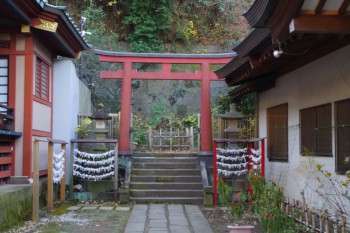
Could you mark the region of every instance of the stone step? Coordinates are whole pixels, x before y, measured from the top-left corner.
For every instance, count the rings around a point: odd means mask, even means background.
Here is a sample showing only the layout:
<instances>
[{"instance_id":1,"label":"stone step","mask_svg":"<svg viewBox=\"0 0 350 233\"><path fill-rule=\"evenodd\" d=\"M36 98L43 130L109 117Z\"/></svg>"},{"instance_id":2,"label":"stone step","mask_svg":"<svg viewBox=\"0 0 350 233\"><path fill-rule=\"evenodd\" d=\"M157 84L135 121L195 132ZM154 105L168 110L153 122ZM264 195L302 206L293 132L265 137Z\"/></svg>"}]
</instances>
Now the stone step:
<instances>
[{"instance_id":1,"label":"stone step","mask_svg":"<svg viewBox=\"0 0 350 233\"><path fill-rule=\"evenodd\" d=\"M150 176L148 175L165 176L175 176L194 175L198 175L200 174L200 170L198 169L132 169L132 176L135 175L143 175Z\"/></svg>"},{"instance_id":2,"label":"stone step","mask_svg":"<svg viewBox=\"0 0 350 233\"><path fill-rule=\"evenodd\" d=\"M142 158L135 158L133 159L134 163L138 164L141 163L185 163L196 164L198 163L196 158L186 157L181 158L177 157L173 158L168 158L160 157L162 158L152 157L146 157Z\"/></svg>"},{"instance_id":3,"label":"stone step","mask_svg":"<svg viewBox=\"0 0 350 233\"><path fill-rule=\"evenodd\" d=\"M188 176L153 176L155 175L149 176L138 176L134 175L132 176L131 177L131 182L157 182L161 183L168 182L185 182L183 183L190 182L202 182L202 179L200 175Z\"/></svg>"},{"instance_id":4,"label":"stone step","mask_svg":"<svg viewBox=\"0 0 350 233\"><path fill-rule=\"evenodd\" d=\"M135 163L134 166L134 168L148 169L195 169L197 168L197 164L195 163Z\"/></svg>"},{"instance_id":5,"label":"stone step","mask_svg":"<svg viewBox=\"0 0 350 233\"><path fill-rule=\"evenodd\" d=\"M163 203L182 204L193 204L202 205L203 203L203 198L199 197L143 197L131 197L130 200L135 202L138 203Z\"/></svg>"},{"instance_id":6,"label":"stone step","mask_svg":"<svg viewBox=\"0 0 350 233\"><path fill-rule=\"evenodd\" d=\"M147 197L145 198L154 197L173 197L171 198L180 197L203 197L203 190L173 190L171 189L167 190L151 189L147 190L143 189L130 189L130 196L133 197Z\"/></svg>"},{"instance_id":7,"label":"stone step","mask_svg":"<svg viewBox=\"0 0 350 233\"><path fill-rule=\"evenodd\" d=\"M133 189L141 189L145 190L150 189L157 189L162 190L160 189L171 190L169 189L174 190L202 190L203 186L202 187L202 183L197 183L189 182L185 183L165 182L131 182L130 184L130 188Z\"/></svg>"}]
</instances>

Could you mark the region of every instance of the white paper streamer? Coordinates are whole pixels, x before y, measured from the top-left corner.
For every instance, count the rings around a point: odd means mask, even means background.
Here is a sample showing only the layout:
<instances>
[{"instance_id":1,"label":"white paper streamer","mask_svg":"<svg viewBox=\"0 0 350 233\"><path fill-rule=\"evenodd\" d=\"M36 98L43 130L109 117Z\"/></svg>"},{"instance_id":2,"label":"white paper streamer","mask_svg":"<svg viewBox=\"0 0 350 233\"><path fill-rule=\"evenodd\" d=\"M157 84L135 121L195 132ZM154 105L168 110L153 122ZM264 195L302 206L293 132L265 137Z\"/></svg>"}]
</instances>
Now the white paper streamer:
<instances>
[{"instance_id":1,"label":"white paper streamer","mask_svg":"<svg viewBox=\"0 0 350 233\"><path fill-rule=\"evenodd\" d=\"M94 168L88 167L84 167L80 165L76 164L74 164L74 170L78 170L89 173L92 174L90 173L95 173L108 172L114 169L114 164L110 164L109 166L105 167L101 166L101 167Z\"/></svg>"},{"instance_id":2,"label":"white paper streamer","mask_svg":"<svg viewBox=\"0 0 350 233\"><path fill-rule=\"evenodd\" d=\"M75 176L77 176L84 179L95 180L93 181L101 180L103 179L114 175L114 171L112 171L108 173L100 175L92 175L80 173L79 171L75 170L73 172L74 177Z\"/></svg>"},{"instance_id":3,"label":"white paper streamer","mask_svg":"<svg viewBox=\"0 0 350 233\"><path fill-rule=\"evenodd\" d=\"M114 150L108 151L104 153L90 153L82 152L75 148L74 153L73 175L79 177L83 179L89 179L94 181L103 179L114 175Z\"/></svg>"},{"instance_id":4,"label":"white paper streamer","mask_svg":"<svg viewBox=\"0 0 350 233\"><path fill-rule=\"evenodd\" d=\"M83 159L77 158L79 157L74 157L74 162L76 163L93 166L100 165L106 165L110 164L114 162L114 157L106 158L108 159L94 161Z\"/></svg>"},{"instance_id":5,"label":"white paper streamer","mask_svg":"<svg viewBox=\"0 0 350 233\"><path fill-rule=\"evenodd\" d=\"M247 163L232 164L228 164L220 162L217 162L217 165L222 166L220 167L232 169L234 168L237 169L237 168L239 169L246 168L248 163L246 162Z\"/></svg>"},{"instance_id":6,"label":"white paper streamer","mask_svg":"<svg viewBox=\"0 0 350 233\"><path fill-rule=\"evenodd\" d=\"M247 154L249 148L239 149L230 149L216 148L217 154L217 164L218 166L217 173L226 176L247 174L248 170L247 168L248 164L252 166L254 170L261 167L261 149L256 150L251 148L251 155ZM247 163L247 159L251 159L251 162Z\"/></svg>"},{"instance_id":7,"label":"white paper streamer","mask_svg":"<svg viewBox=\"0 0 350 233\"><path fill-rule=\"evenodd\" d=\"M64 175L64 160L65 162L64 155L65 151L63 150L57 154L54 154L53 157L53 183L59 183L62 179Z\"/></svg>"},{"instance_id":8,"label":"white paper streamer","mask_svg":"<svg viewBox=\"0 0 350 233\"><path fill-rule=\"evenodd\" d=\"M248 171L248 169L241 170L237 171L231 171L219 169L217 169L218 174L221 174L225 176L237 175L239 176L243 174L246 174Z\"/></svg>"},{"instance_id":9,"label":"white paper streamer","mask_svg":"<svg viewBox=\"0 0 350 233\"><path fill-rule=\"evenodd\" d=\"M90 153L82 152L77 149L74 150L74 156L79 155L80 157L94 159L100 159L110 156L114 154L114 150L111 150L104 153L98 154L100 153Z\"/></svg>"}]
</instances>

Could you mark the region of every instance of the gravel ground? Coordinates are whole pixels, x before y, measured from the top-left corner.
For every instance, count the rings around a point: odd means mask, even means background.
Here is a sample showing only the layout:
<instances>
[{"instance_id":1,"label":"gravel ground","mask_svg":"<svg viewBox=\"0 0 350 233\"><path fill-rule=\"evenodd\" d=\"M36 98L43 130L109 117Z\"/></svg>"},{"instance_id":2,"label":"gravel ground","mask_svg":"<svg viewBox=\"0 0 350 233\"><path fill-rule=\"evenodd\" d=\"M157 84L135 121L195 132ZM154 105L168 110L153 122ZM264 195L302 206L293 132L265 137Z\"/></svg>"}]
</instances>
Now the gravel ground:
<instances>
[{"instance_id":1,"label":"gravel ground","mask_svg":"<svg viewBox=\"0 0 350 233\"><path fill-rule=\"evenodd\" d=\"M79 233L84 231L84 233L107 232L123 233L129 216L130 212L126 211L110 211L100 210L86 211L82 210L76 211L65 211L69 206L68 204L62 208L54 210L51 214L43 211L42 210L39 224L28 220L24 225L8 231L5 233L55 233L60 232ZM227 225L232 225L233 221L230 217L227 210L224 208L206 208L202 207L201 211L208 221L215 233L228 233ZM256 218L252 218L245 214L240 224L245 225L255 225L254 233L261 233L260 227ZM103 203L104 206L115 206L118 204L112 203ZM95 205L98 203L84 203L87 205Z\"/></svg>"}]
</instances>

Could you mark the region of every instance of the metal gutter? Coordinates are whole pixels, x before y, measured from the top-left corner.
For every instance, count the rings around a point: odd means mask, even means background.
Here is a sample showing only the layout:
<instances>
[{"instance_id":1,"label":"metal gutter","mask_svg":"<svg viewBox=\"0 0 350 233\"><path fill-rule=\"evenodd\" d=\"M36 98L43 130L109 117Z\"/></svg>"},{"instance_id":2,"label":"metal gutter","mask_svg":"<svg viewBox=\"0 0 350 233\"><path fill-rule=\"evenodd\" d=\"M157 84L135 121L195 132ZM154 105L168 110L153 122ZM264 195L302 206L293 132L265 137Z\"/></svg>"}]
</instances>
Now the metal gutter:
<instances>
[{"instance_id":1,"label":"metal gutter","mask_svg":"<svg viewBox=\"0 0 350 233\"><path fill-rule=\"evenodd\" d=\"M3 0L5 4L6 5L15 12L13 12L13 13L18 15L20 19L23 24L30 24L32 22L31 18L27 16L28 15L24 13L17 5L17 4L14 3L13 0Z\"/></svg>"}]
</instances>

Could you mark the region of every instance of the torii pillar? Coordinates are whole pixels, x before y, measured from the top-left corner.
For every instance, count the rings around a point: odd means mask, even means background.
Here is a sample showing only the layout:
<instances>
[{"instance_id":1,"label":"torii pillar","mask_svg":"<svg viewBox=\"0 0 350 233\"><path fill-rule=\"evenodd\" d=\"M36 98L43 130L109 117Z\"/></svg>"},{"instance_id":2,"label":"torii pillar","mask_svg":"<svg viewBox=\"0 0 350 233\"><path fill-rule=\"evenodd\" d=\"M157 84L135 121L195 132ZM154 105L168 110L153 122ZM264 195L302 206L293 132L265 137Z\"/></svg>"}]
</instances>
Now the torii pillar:
<instances>
[{"instance_id":1,"label":"torii pillar","mask_svg":"<svg viewBox=\"0 0 350 233\"><path fill-rule=\"evenodd\" d=\"M181 54L159 53L141 53L119 52L115 52L95 50L101 62L121 63L123 68L116 71L101 71L100 76L107 79L122 79L121 115L120 119L119 138L119 155L126 156L130 156L130 122L132 83L132 79L155 80L190 80L201 81L201 132L201 142L200 151L197 155L204 156L209 156L213 155L211 146L212 142L211 121L210 92L210 81L223 81L218 79L215 73L210 70L210 64L225 64L232 60L236 53L206 54ZM143 63L162 64L162 72L138 72L132 68L132 63ZM200 64L201 70L195 73L179 72L171 72L171 64Z\"/></svg>"}]
</instances>

